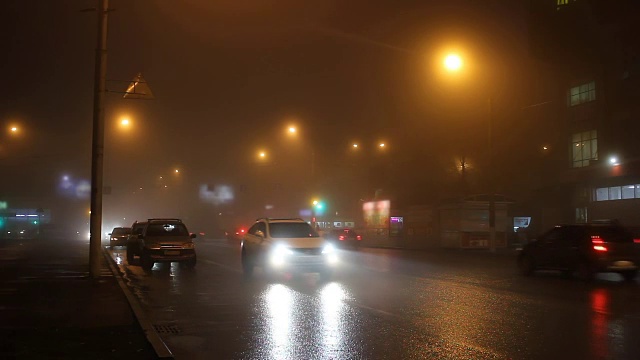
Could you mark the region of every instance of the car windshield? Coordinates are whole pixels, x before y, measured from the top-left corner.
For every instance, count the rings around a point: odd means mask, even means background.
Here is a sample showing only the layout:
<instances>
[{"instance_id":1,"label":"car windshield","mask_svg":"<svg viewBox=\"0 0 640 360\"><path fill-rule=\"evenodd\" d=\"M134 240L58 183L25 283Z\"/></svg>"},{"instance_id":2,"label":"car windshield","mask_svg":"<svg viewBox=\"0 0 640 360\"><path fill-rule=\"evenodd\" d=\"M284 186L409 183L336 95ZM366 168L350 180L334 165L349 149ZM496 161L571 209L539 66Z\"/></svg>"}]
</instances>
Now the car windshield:
<instances>
[{"instance_id":1,"label":"car windshield","mask_svg":"<svg viewBox=\"0 0 640 360\"><path fill-rule=\"evenodd\" d=\"M318 233L307 223L296 223L293 222L289 223L270 223L270 233L271 237L276 238L292 238L315 237L319 237Z\"/></svg>"},{"instance_id":2,"label":"car windshield","mask_svg":"<svg viewBox=\"0 0 640 360\"><path fill-rule=\"evenodd\" d=\"M131 232L131 228L115 228L114 230L113 228L112 234L113 236L126 235L130 233Z\"/></svg>"},{"instance_id":3,"label":"car windshield","mask_svg":"<svg viewBox=\"0 0 640 360\"><path fill-rule=\"evenodd\" d=\"M604 241L612 243L633 243L633 238L632 234L623 227L613 226L604 226L600 227L594 227L589 229L589 235L593 237L596 236L602 238Z\"/></svg>"},{"instance_id":4,"label":"car windshield","mask_svg":"<svg viewBox=\"0 0 640 360\"><path fill-rule=\"evenodd\" d=\"M184 224L168 223L154 223L148 225L146 236L188 236L189 234Z\"/></svg>"}]
</instances>

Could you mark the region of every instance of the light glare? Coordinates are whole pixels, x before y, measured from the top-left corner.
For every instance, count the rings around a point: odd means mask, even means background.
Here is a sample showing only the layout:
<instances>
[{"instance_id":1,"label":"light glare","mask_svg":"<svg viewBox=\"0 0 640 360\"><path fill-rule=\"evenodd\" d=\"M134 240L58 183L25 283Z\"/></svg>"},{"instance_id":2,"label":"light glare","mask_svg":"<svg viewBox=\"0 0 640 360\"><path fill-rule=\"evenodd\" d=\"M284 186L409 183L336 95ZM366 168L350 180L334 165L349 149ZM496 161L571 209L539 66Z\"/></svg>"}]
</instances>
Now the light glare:
<instances>
[{"instance_id":1,"label":"light glare","mask_svg":"<svg viewBox=\"0 0 640 360\"><path fill-rule=\"evenodd\" d=\"M447 69L451 71L455 71L459 70L462 66L462 60L458 55L454 54L447 55L444 61L444 64Z\"/></svg>"}]
</instances>

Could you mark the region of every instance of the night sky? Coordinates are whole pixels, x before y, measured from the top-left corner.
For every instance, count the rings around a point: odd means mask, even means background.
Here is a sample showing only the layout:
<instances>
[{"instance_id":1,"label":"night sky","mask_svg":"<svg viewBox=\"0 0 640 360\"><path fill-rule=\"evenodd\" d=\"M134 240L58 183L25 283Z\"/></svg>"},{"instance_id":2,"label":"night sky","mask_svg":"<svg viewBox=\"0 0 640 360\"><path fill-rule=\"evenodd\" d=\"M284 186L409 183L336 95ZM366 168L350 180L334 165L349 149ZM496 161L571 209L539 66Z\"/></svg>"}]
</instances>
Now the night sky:
<instances>
[{"instance_id":1,"label":"night sky","mask_svg":"<svg viewBox=\"0 0 640 360\"><path fill-rule=\"evenodd\" d=\"M465 154L471 165L481 169L486 146L487 94L494 94L496 119L521 119L514 112L532 99L526 99L530 77L524 2L500 0L396 1L203 1L110 0L109 25L107 94L105 120L104 182L112 191L105 196L105 217L130 219L169 214L168 210L153 212L163 206L179 206L178 215L193 218L234 211L257 217L266 203L285 214L305 206L312 195L330 198L336 208L347 208L379 188L403 205L433 202L438 194L456 194L451 186L456 157ZM97 6L97 1L3 0L0 15L0 76L0 123L4 127L0 139L0 195L14 207L46 207L76 215L88 209L89 199L81 192L60 188L63 175L75 183L90 179L94 60L96 43L96 13L80 10ZM155 100L124 100L120 93L140 71L155 94ZM465 73L447 76L441 69L442 57L451 50L464 56ZM206 185L209 192L224 185L233 191L233 200L206 200L199 189ZM517 140L520 121L503 121L495 130ZM300 129L295 143L286 137L285 129L293 123ZM157 196L165 184L176 190L164 203ZM255 155L261 148L269 153L269 162L260 164ZM9 136L5 130L11 123L20 126L19 136ZM125 132L117 124L126 115L132 126ZM139 187L157 192L138 201ZM350 153L352 142L358 141L360 154ZM388 144L383 154L375 147L380 140ZM315 178L310 178L312 156ZM512 146L514 142L504 141L501 146ZM483 189L478 175L477 190Z\"/></svg>"}]
</instances>

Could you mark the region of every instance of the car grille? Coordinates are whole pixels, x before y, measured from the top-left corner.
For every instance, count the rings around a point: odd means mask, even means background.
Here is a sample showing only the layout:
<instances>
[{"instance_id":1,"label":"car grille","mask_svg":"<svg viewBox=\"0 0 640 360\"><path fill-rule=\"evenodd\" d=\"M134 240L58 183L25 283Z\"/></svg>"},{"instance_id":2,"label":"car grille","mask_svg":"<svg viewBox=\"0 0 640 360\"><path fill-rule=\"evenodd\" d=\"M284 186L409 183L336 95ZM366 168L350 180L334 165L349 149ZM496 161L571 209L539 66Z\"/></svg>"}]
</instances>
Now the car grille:
<instances>
[{"instance_id":1,"label":"car grille","mask_svg":"<svg viewBox=\"0 0 640 360\"><path fill-rule=\"evenodd\" d=\"M170 244L159 244L161 249L165 250L176 249L182 249L182 245Z\"/></svg>"},{"instance_id":2,"label":"car grille","mask_svg":"<svg viewBox=\"0 0 640 360\"><path fill-rule=\"evenodd\" d=\"M295 249L290 249L297 255L321 255L322 253L322 248L293 248Z\"/></svg>"}]
</instances>

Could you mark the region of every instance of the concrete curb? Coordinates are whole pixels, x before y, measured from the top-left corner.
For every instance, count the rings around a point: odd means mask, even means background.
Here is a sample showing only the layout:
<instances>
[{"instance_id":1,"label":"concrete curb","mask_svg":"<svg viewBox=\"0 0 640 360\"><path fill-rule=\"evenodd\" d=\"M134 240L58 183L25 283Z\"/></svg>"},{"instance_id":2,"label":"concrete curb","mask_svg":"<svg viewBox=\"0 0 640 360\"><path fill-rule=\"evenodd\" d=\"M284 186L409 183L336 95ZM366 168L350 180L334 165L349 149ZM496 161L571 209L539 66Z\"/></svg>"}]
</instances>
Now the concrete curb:
<instances>
[{"instance_id":1,"label":"concrete curb","mask_svg":"<svg viewBox=\"0 0 640 360\"><path fill-rule=\"evenodd\" d=\"M166 344L161 338L153 326L139 302L137 298L133 294L123 280L119 270L115 261L103 246L102 252L106 259L112 272L124 294L137 320L144 332L147 339L152 346L158 359L174 359L174 356Z\"/></svg>"}]
</instances>

